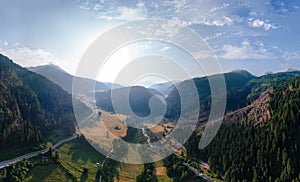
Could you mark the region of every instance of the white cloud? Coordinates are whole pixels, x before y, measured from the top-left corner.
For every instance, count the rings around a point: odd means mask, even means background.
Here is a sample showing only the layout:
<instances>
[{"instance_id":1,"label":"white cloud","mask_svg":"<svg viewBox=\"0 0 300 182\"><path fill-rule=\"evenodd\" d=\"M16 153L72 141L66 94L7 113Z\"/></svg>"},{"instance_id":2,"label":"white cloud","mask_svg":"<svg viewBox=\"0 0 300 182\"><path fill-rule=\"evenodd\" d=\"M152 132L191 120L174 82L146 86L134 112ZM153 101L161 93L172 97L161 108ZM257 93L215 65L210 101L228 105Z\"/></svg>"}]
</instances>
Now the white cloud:
<instances>
[{"instance_id":1,"label":"white cloud","mask_svg":"<svg viewBox=\"0 0 300 182\"><path fill-rule=\"evenodd\" d=\"M286 51L282 56L282 58L286 61L300 61L300 51L290 52Z\"/></svg>"},{"instance_id":2,"label":"white cloud","mask_svg":"<svg viewBox=\"0 0 300 182\"><path fill-rule=\"evenodd\" d=\"M6 55L16 63L20 65L25 67L41 65L46 64L57 64L62 61L60 61L60 60L50 53L42 49L38 49L32 50L26 47L16 47L18 48L4 50L0 50L2 54Z\"/></svg>"},{"instance_id":3,"label":"white cloud","mask_svg":"<svg viewBox=\"0 0 300 182\"><path fill-rule=\"evenodd\" d=\"M226 16L224 16L220 18L213 21L212 20L212 25L218 26L231 25L233 22L234 21L230 18Z\"/></svg>"},{"instance_id":4,"label":"white cloud","mask_svg":"<svg viewBox=\"0 0 300 182\"><path fill-rule=\"evenodd\" d=\"M101 4L95 4L93 8L93 10L98 11L102 9L103 5Z\"/></svg>"},{"instance_id":5,"label":"white cloud","mask_svg":"<svg viewBox=\"0 0 300 182\"><path fill-rule=\"evenodd\" d=\"M112 6L114 5L109 6L109 2L107 5L104 1L101 2L94 5L93 6L88 4L86 5L81 5L84 6L80 8L85 9L86 9L95 11L99 19L112 20L135 20L144 19L148 17L147 14L147 9L144 3L142 2L138 2L135 6L129 7L125 5Z\"/></svg>"},{"instance_id":6,"label":"white cloud","mask_svg":"<svg viewBox=\"0 0 300 182\"><path fill-rule=\"evenodd\" d=\"M228 3L224 3L220 6L217 6L212 8L210 11L210 12L214 12L219 11L223 9L228 7L230 4Z\"/></svg>"},{"instance_id":7,"label":"white cloud","mask_svg":"<svg viewBox=\"0 0 300 182\"><path fill-rule=\"evenodd\" d=\"M175 12L177 12L178 13L183 7L187 5L187 1L185 0L164 0L166 1L162 1L162 5L168 7L174 8Z\"/></svg>"},{"instance_id":8,"label":"white cloud","mask_svg":"<svg viewBox=\"0 0 300 182\"><path fill-rule=\"evenodd\" d=\"M145 19L147 16L147 10L144 4L145 3L138 3L136 6L136 8L130 8L123 6L118 7L118 9L116 11L118 15L115 19L128 20Z\"/></svg>"},{"instance_id":9,"label":"white cloud","mask_svg":"<svg viewBox=\"0 0 300 182\"><path fill-rule=\"evenodd\" d=\"M249 25L254 28L262 28L266 30L266 31L272 29L277 29L277 28L274 24L268 23L268 20L264 21L259 19L253 19L255 20L250 20Z\"/></svg>"},{"instance_id":10,"label":"white cloud","mask_svg":"<svg viewBox=\"0 0 300 182\"><path fill-rule=\"evenodd\" d=\"M215 26L219 27L228 26L232 25L234 23L234 19L227 16L223 16L212 20L207 20L205 19L194 22L190 22L189 24L201 24L209 26Z\"/></svg>"},{"instance_id":11,"label":"white cloud","mask_svg":"<svg viewBox=\"0 0 300 182\"><path fill-rule=\"evenodd\" d=\"M240 46L224 45L222 49L223 54L219 56L224 59L235 60L257 59L274 59L274 55L273 57L264 47L254 48L249 41L243 41Z\"/></svg>"},{"instance_id":12,"label":"white cloud","mask_svg":"<svg viewBox=\"0 0 300 182\"><path fill-rule=\"evenodd\" d=\"M6 40L3 44L4 46L8 46L8 42Z\"/></svg>"},{"instance_id":13,"label":"white cloud","mask_svg":"<svg viewBox=\"0 0 300 182\"><path fill-rule=\"evenodd\" d=\"M204 38L204 41L206 41L218 38L218 37L222 36L222 33L218 32L220 33L213 34L215 35L209 36Z\"/></svg>"}]
</instances>

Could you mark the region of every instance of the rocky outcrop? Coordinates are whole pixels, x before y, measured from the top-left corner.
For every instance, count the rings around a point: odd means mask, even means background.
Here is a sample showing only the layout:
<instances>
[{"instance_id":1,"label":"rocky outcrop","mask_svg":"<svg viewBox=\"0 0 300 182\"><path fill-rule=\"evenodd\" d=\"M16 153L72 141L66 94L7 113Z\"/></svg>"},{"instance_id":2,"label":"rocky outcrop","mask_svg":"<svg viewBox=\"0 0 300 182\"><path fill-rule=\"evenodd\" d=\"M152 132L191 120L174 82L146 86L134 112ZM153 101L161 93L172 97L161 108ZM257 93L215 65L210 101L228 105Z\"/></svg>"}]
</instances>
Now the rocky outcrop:
<instances>
[{"instance_id":1,"label":"rocky outcrop","mask_svg":"<svg viewBox=\"0 0 300 182\"><path fill-rule=\"evenodd\" d=\"M224 120L224 121L229 122L238 122L247 124L260 125L266 122L270 119L270 112L269 108L270 98L269 94L273 91L272 90L268 90L260 95L261 96L247 106L237 110L229 113L225 115Z\"/></svg>"}]
</instances>

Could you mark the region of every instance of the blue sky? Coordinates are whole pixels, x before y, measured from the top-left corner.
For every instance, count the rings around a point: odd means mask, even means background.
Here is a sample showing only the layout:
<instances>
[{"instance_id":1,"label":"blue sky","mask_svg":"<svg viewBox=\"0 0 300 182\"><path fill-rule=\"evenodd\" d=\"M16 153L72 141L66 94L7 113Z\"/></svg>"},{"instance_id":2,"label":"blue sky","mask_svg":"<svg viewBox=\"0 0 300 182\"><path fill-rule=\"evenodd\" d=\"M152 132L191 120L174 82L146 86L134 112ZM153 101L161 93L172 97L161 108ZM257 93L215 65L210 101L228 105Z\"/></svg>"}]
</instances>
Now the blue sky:
<instances>
[{"instance_id":1,"label":"blue sky","mask_svg":"<svg viewBox=\"0 0 300 182\"><path fill-rule=\"evenodd\" d=\"M108 0L81 0L77 1L65 0L28 0L24 1L14 0L0 0L0 52L10 57L21 66L33 66L51 63L57 64L70 73L74 73L81 56L90 44L94 40L106 30L123 22L140 19L157 18L174 20L194 30L210 45L218 57L225 72L237 69L246 69L257 76L269 71L284 71L289 68L300 69L300 26L299 22L300 16L300 0L285 1L281 0L273 0L267 1L255 0L250 2L246 1L202 0L168 0L162 1L120 0L116 1Z\"/></svg>"}]
</instances>

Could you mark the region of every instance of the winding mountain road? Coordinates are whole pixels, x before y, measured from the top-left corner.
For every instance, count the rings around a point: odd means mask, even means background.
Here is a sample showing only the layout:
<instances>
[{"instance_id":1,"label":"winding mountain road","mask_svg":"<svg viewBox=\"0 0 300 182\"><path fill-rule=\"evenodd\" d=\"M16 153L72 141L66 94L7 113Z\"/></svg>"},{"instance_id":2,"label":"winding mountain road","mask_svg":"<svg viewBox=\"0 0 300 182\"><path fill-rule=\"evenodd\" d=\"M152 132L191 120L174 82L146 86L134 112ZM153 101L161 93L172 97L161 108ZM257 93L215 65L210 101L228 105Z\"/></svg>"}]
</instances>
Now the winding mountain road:
<instances>
[{"instance_id":1,"label":"winding mountain road","mask_svg":"<svg viewBox=\"0 0 300 182\"><path fill-rule=\"evenodd\" d=\"M191 165L188 163L182 163L189 168L189 169L195 173L195 175L200 177L206 181L211 182L213 181L211 180L210 179L207 175L203 173L199 170L195 168Z\"/></svg>"},{"instance_id":2,"label":"winding mountain road","mask_svg":"<svg viewBox=\"0 0 300 182\"><path fill-rule=\"evenodd\" d=\"M38 156L39 154L43 154L49 151L50 148L47 148L41 150L29 153L23 155L15 158L0 162L0 169L11 165L24 159L29 159ZM76 134L66 139L62 140L58 142L54 145L51 148L51 149L55 149L63 144L72 140L73 140L79 136Z\"/></svg>"}]
</instances>

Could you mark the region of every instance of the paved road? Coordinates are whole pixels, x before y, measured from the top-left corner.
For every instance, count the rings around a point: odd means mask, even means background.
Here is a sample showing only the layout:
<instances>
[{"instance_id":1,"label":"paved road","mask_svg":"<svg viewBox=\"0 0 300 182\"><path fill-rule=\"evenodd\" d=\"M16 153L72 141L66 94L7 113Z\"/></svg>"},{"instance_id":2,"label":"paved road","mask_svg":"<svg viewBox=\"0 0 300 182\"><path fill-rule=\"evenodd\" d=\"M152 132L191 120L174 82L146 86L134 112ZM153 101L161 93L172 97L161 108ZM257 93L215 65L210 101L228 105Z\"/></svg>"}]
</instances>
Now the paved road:
<instances>
[{"instance_id":1,"label":"paved road","mask_svg":"<svg viewBox=\"0 0 300 182\"><path fill-rule=\"evenodd\" d=\"M79 136L76 134L71 137L60 141L51 147L51 149L55 149L61 145L65 143L73 140L77 138Z\"/></svg>"},{"instance_id":2,"label":"paved road","mask_svg":"<svg viewBox=\"0 0 300 182\"><path fill-rule=\"evenodd\" d=\"M17 157L13 159L8 160L0 162L0 169L11 165L24 159L28 159L38 156L39 154L43 154L49 151L49 148L45 148L47 149L44 149L37 151L25 154L21 156ZM62 140L57 143L50 148L55 149L61 145L67 142L75 139L76 137L77 139L77 135L73 135L72 137Z\"/></svg>"},{"instance_id":3,"label":"paved road","mask_svg":"<svg viewBox=\"0 0 300 182\"><path fill-rule=\"evenodd\" d=\"M33 152L20 156L16 158L0 162L0 169L13 164L24 159L28 159L39 155L41 153L45 153L50 149L46 148L48 149L44 149L39 151Z\"/></svg>"},{"instance_id":4,"label":"paved road","mask_svg":"<svg viewBox=\"0 0 300 182\"><path fill-rule=\"evenodd\" d=\"M199 170L195 168L189 164L187 163L182 163L189 168L189 169L195 173L195 175L196 175L202 178L207 181L211 182L210 178L205 174L203 173Z\"/></svg>"}]
</instances>

